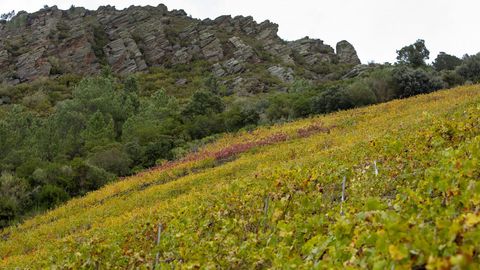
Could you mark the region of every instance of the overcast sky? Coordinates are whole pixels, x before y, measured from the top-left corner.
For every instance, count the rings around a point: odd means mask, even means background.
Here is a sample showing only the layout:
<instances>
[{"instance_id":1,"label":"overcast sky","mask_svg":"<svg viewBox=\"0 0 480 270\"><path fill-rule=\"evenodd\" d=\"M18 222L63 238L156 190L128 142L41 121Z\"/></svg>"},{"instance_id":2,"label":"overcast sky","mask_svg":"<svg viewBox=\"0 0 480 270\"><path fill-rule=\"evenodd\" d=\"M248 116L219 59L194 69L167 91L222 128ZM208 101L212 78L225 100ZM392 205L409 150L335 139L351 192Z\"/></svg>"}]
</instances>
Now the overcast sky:
<instances>
[{"instance_id":1,"label":"overcast sky","mask_svg":"<svg viewBox=\"0 0 480 270\"><path fill-rule=\"evenodd\" d=\"M421 38L426 41L427 48L431 51L430 57L432 61L440 50L460 57L465 53L474 54L480 51L480 0L332 0L328 1L322 0L165 0L161 1L145 0L96 0L66 1L44 0L0 0L0 13L23 10L33 12L47 5L56 5L62 9L67 9L72 5L95 9L100 5L111 5L121 9L133 5L149 5L156 6L162 2L170 9L183 9L195 18L215 18L223 14L238 15L251 15L258 22L268 19L279 24L279 36L287 40L293 40L307 36L321 39L334 48L337 41L346 39L354 45L363 63L374 61L378 63L395 62L396 50Z\"/></svg>"}]
</instances>

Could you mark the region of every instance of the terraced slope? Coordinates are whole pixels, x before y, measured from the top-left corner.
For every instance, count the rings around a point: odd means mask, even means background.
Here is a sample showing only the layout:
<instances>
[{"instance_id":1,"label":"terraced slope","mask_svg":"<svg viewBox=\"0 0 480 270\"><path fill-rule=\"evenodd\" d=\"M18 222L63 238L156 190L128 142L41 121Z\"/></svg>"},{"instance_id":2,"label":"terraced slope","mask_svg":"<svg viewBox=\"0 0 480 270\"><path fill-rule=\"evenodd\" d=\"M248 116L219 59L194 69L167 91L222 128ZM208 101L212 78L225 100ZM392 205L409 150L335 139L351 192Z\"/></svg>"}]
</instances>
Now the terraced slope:
<instances>
[{"instance_id":1,"label":"terraced slope","mask_svg":"<svg viewBox=\"0 0 480 270\"><path fill-rule=\"evenodd\" d=\"M480 117L480 86L469 86L360 109L346 111L255 131L250 133L230 135L181 161L173 162L118 182L5 231L0 234L0 268L46 269L152 269L158 253L157 269L169 268L171 264L179 268L282 268L301 269L320 268L419 269L480 268ZM341 200L343 179L345 179L345 201Z\"/></svg>"}]
</instances>

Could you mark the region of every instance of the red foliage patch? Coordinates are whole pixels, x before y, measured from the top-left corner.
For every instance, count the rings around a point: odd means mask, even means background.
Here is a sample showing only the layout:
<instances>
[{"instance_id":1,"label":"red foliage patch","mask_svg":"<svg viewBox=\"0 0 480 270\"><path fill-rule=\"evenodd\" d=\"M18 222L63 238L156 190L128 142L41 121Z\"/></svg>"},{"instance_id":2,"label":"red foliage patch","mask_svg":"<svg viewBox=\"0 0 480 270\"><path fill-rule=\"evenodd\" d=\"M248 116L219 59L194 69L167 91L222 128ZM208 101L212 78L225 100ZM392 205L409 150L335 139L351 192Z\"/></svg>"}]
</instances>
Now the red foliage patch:
<instances>
[{"instance_id":1,"label":"red foliage patch","mask_svg":"<svg viewBox=\"0 0 480 270\"><path fill-rule=\"evenodd\" d=\"M183 158L175 161L168 161L161 165L149 169L139 174L140 175L153 171L166 170L177 166L184 163L202 160L208 158L213 158L216 160L223 160L236 155L247 151L255 147L269 145L289 140L289 137L286 133L280 132L272 135L266 138L255 141L234 144L217 151L204 151L197 153L193 153L189 154ZM305 138L317 133L329 133L332 127L326 127L319 123L315 123L311 125L297 130L297 138Z\"/></svg>"}]
</instances>

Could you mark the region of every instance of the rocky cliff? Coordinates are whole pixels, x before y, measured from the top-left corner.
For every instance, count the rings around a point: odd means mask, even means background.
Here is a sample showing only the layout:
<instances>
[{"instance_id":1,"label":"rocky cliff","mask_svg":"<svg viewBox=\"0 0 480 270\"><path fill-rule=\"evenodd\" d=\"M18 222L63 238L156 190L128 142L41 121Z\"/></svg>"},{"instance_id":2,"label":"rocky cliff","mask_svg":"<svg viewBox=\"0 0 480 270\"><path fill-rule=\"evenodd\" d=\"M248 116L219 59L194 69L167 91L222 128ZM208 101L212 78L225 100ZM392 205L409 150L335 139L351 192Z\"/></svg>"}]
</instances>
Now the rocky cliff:
<instances>
[{"instance_id":1,"label":"rocky cliff","mask_svg":"<svg viewBox=\"0 0 480 270\"><path fill-rule=\"evenodd\" d=\"M206 61L213 75L228 81L232 84L248 84L258 88L259 80L244 74L255 73L260 69L270 76L284 82L291 82L298 76L312 80L331 80L334 66L341 66L343 71L347 72L360 62L353 46L346 41L339 42L335 50L318 39L305 38L291 42L283 40L277 35L278 25L268 21L260 23L255 22L252 17L239 17L223 16L213 19L200 20L191 18L182 10L168 10L165 5L141 7L133 6L123 10L118 10L110 6L104 6L95 11L77 7L73 7L68 10L60 10L55 7L46 8L34 13L21 12L8 22L4 21L0 22L0 83L15 84L31 81L41 77L55 76L68 73L73 73L85 75L98 73L104 65L109 65L116 74L126 74L145 71L154 66L172 67L176 65L187 64L197 61Z\"/></svg>"}]
</instances>

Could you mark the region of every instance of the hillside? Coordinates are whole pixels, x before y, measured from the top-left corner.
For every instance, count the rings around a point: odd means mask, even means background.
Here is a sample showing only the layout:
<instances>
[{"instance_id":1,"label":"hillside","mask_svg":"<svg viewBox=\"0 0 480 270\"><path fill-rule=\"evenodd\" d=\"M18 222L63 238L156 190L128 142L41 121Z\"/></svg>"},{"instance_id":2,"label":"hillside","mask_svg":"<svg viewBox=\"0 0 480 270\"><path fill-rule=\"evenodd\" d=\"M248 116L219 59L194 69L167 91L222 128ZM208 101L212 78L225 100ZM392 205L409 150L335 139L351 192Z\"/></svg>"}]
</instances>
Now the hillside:
<instances>
[{"instance_id":1,"label":"hillside","mask_svg":"<svg viewBox=\"0 0 480 270\"><path fill-rule=\"evenodd\" d=\"M250 16L221 16L215 19L195 19L182 10L170 10L164 5L156 6L132 6L121 11L109 5L93 10L72 6L68 11L46 6L35 13L13 12L0 15L0 228L12 225L53 208L73 198L82 196L116 180L171 161L177 160L228 133L250 130L328 113L367 106L462 85L480 84L480 55L466 55L461 59L443 52L439 54L431 65L426 62L430 54L423 39L397 50L397 63L361 65L354 47L347 41L337 42L335 49L319 40L307 37L289 42L278 37L278 25L269 21L258 23Z\"/></svg>"},{"instance_id":2,"label":"hillside","mask_svg":"<svg viewBox=\"0 0 480 270\"><path fill-rule=\"evenodd\" d=\"M480 265L480 184L480 85L456 88L358 109L354 109L233 135L228 135L179 161L168 163L109 185L14 227L6 228L0 235L0 268L108 269L151 269L157 255L159 270L173 264L181 268L276 268L299 269L317 268L384 269L477 269ZM341 200L343 179L345 179L345 202ZM157 235L159 224L162 232Z\"/></svg>"}]
</instances>

